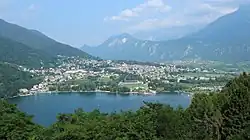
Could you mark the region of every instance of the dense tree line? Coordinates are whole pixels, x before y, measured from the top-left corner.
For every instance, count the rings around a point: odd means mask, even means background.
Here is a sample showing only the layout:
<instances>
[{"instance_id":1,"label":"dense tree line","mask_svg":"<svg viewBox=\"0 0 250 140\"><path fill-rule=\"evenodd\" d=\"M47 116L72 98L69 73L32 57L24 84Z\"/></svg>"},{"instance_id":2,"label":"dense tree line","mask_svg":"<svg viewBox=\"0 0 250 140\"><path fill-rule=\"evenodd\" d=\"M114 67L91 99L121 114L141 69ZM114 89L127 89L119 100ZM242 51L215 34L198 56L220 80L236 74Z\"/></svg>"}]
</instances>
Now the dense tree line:
<instances>
[{"instance_id":1,"label":"dense tree line","mask_svg":"<svg viewBox=\"0 0 250 140\"><path fill-rule=\"evenodd\" d=\"M118 85L120 80L127 75L123 75L120 77L111 77L112 80L105 82L98 79L101 77L97 76L89 76L84 80L70 80L66 82L53 85L52 84L49 88L50 91L90 91L101 90L106 91L123 93L124 92L130 92L130 88Z\"/></svg>"},{"instance_id":2,"label":"dense tree line","mask_svg":"<svg viewBox=\"0 0 250 140\"><path fill-rule=\"evenodd\" d=\"M3 97L8 97L15 96L19 91L19 89L24 88L31 88L32 86L41 82L41 79L38 78L31 74L31 73L20 70L20 69L18 66L10 64L2 63L0 61L0 98Z\"/></svg>"},{"instance_id":3,"label":"dense tree line","mask_svg":"<svg viewBox=\"0 0 250 140\"><path fill-rule=\"evenodd\" d=\"M54 62L54 57L51 56L43 52L30 47L23 44L6 38L0 37L0 61L11 63L13 63L24 66L32 68L39 68L43 66L48 66L50 63Z\"/></svg>"},{"instance_id":4,"label":"dense tree line","mask_svg":"<svg viewBox=\"0 0 250 140\"><path fill-rule=\"evenodd\" d=\"M148 85L151 90L155 90L159 92L164 91L176 91L185 90L189 87L186 87L181 85L175 81L171 83L165 83L161 80L154 80L150 81Z\"/></svg>"},{"instance_id":5,"label":"dense tree line","mask_svg":"<svg viewBox=\"0 0 250 140\"><path fill-rule=\"evenodd\" d=\"M0 101L0 139L16 140L20 139L41 140L116 140L246 140L250 139L250 75L244 73L227 84L223 90L223 91L217 94L197 94L193 97L191 105L186 109L179 108L175 109L167 105L148 103L135 112L125 112L108 114L95 110L88 113L80 109L71 114L59 114L57 118L57 122L48 128L44 128L32 123L30 117L17 110L15 106L9 104L5 101Z\"/></svg>"}]
</instances>

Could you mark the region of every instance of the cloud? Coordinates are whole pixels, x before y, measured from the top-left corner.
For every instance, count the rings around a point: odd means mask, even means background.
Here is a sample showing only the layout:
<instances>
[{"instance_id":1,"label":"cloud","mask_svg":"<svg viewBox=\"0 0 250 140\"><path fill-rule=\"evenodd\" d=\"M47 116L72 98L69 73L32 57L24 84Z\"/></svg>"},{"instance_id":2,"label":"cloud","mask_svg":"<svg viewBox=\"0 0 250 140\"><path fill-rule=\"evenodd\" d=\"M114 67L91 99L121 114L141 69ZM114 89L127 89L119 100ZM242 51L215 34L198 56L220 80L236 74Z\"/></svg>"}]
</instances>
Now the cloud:
<instances>
[{"instance_id":1,"label":"cloud","mask_svg":"<svg viewBox=\"0 0 250 140\"><path fill-rule=\"evenodd\" d=\"M199 5L198 3L196 7L198 7L194 9L191 13L198 14L202 14L203 12L204 16L206 13L207 15L210 14L216 14L220 16L223 15L234 12L236 9L237 11L237 7L231 6L222 6L214 5L207 3L200 3Z\"/></svg>"},{"instance_id":2,"label":"cloud","mask_svg":"<svg viewBox=\"0 0 250 140\"><path fill-rule=\"evenodd\" d=\"M231 13L237 10L238 6L240 3L235 0L202 0L204 1L198 0L193 0L192 2L188 1L176 0L176 3L172 3L173 5L174 6L170 5L173 9L167 13L163 15L157 15L153 17L155 18L147 17L145 18L134 22L125 29L123 30L130 32L145 31L156 30L154 29L165 28L178 27L182 26L197 25L201 26L209 23L215 20L221 16ZM181 3L183 4L175 6L177 2Z\"/></svg>"},{"instance_id":3,"label":"cloud","mask_svg":"<svg viewBox=\"0 0 250 140\"><path fill-rule=\"evenodd\" d=\"M130 9L125 9L127 10L123 10L120 14L119 16L113 16L109 18L104 19L106 20L121 20L128 21L129 19L129 18L138 16L138 13Z\"/></svg>"},{"instance_id":4,"label":"cloud","mask_svg":"<svg viewBox=\"0 0 250 140\"><path fill-rule=\"evenodd\" d=\"M153 30L166 27L169 26L167 27L180 26L184 26L185 24L184 22L179 20L173 19L161 19L153 18L151 19L147 19L135 25L131 26L128 28L126 29L129 31L138 31Z\"/></svg>"},{"instance_id":5,"label":"cloud","mask_svg":"<svg viewBox=\"0 0 250 140\"><path fill-rule=\"evenodd\" d=\"M194 0L190 1L178 0L170 1L172 0L146 0L145 2L134 7L130 9L126 9L122 11L117 15L108 17L105 18L105 21L111 21L124 26L122 26L121 32L125 32L134 33L142 31L148 31L160 29L166 29L174 27L181 27L188 26L186 27L195 26L202 27L207 24L212 22L218 18L222 16L233 12L237 10L240 4L250 3L250 0Z\"/></svg>"},{"instance_id":6,"label":"cloud","mask_svg":"<svg viewBox=\"0 0 250 140\"><path fill-rule=\"evenodd\" d=\"M134 8L130 9L126 9L120 12L120 14L115 16L107 17L104 19L105 21L110 20L118 20L129 21L131 18L141 16L146 13L148 13L153 14L159 12L163 12L161 13L167 12L171 10L171 7L168 5L162 0L145 0L147 1L143 3L138 5Z\"/></svg>"}]
</instances>

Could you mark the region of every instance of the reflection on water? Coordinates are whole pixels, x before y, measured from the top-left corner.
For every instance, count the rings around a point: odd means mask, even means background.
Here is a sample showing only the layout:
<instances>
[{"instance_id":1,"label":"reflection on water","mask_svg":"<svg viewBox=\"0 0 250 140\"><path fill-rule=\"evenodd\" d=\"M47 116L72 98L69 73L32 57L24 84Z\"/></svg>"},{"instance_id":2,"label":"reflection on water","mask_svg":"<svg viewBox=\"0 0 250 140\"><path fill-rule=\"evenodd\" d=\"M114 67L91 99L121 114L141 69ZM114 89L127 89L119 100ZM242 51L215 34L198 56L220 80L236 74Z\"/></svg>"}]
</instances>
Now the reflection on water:
<instances>
[{"instance_id":1,"label":"reflection on water","mask_svg":"<svg viewBox=\"0 0 250 140\"><path fill-rule=\"evenodd\" d=\"M109 113L124 110L124 111L128 110L132 110L134 111L138 109L143 105L143 101L150 102L157 102L171 105L173 107L177 107L180 105L185 108L190 104L190 97L186 94L158 94L154 96L132 95L125 94L107 93L90 93L84 92L86 93L68 93L46 94L41 94L34 96L21 97L10 99L9 102L12 103L17 104L18 108L23 111L35 116L34 121L42 125L47 126L51 124L56 121L56 115L59 113L72 113L76 108L81 108L85 111L91 111L95 109L100 109L100 111Z\"/></svg>"}]
</instances>

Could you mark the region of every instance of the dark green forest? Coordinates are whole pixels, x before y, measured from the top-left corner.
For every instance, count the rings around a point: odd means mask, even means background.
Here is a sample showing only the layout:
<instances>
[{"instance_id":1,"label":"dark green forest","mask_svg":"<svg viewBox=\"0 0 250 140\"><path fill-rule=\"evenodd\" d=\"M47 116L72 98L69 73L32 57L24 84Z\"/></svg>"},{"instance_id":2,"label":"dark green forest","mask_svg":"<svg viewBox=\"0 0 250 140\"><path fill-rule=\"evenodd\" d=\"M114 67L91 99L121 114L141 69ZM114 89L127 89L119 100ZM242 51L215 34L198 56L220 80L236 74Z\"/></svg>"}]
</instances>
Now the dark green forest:
<instances>
[{"instance_id":1,"label":"dark green forest","mask_svg":"<svg viewBox=\"0 0 250 140\"><path fill-rule=\"evenodd\" d=\"M40 79L32 74L28 72L23 71L17 66L13 64L11 64L0 62L0 98L3 97L11 97L17 95L19 91L18 90L22 88L26 88L28 89L32 87L34 85L40 83L42 79Z\"/></svg>"},{"instance_id":2,"label":"dark green forest","mask_svg":"<svg viewBox=\"0 0 250 140\"><path fill-rule=\"evenodd\" d=\"M38 31L34 30L27 29L23 27L13 24L12 24L0 19L0 36L4 38L8 38L9 40L8 42L4 42L8 45L9 41L14 42L18 42L19 44L19 48L24 50L28 51L31 49L35 50L35 54L31 55L36 58L40 58L39 53L39 52L43 52L44 56L45 55L56 57L57 55L70 56L80 56L84 58L94 58L92 59L96 58L80 50L73 47L56 41L50 38ZM17 44L11 44L13 45L8 47L17 46ZM1 49L5 44L0 44L1 46L0 51ZM0 43L1 43L2 40L0 38ZM29 50L26 50L27 48L28 46ZM15 61L13 62L17 62L19 61ZM25 53L27 52L22 52ZM21 54L16 54L19 55Z\"/></svg>"},{"instance_id":3,"label":"dark green forest","mask_svg":"<svg viewBox=\"0 0 250 140\"><path fill-rule=\"evenodd\" d=\"M32 117L19 111L15 105L10 105L5 100L0 101L0 139L3 140L246 140L250 139L250 75L243 73L238 77L230 81L224 88L222 92L206 95L208 94L198 94L194 95L191 105L186 109L179 108L175 109L167 105L151 103L145 103L145 105L135 112L130 112L130 111L118 113L106 114L96 110L89 112L85 112L81 109L77 109L73 114L59 114L57 117L57 122L49 127L45 128L32 122Z\"/></svg>"},{"instance_id":4,"label":"dark green forest","mask_svg":"<svg viewBox=\"0 0 250 140\"><path fill-rule=\"evenodd\" d=\"M46 53L45 53L42 51L34 49L23 44L0 36L0 61L17 64L20 65L33 68L38 68L42 66L47 65L55 60L54 59L54 58Z\"/></svg>"}]
</instances>

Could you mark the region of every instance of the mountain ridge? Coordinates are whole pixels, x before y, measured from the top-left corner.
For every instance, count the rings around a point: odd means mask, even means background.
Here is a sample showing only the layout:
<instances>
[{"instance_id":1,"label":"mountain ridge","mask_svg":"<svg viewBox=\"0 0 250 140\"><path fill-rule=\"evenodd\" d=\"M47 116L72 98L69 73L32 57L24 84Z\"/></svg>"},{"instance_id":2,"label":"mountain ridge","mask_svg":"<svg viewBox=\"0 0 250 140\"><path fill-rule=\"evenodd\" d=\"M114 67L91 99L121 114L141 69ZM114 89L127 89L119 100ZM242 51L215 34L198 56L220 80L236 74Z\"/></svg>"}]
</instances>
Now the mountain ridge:
<instances>
[{"instance_id":1,"label":"mountain ridge","mask_svg":"<svg viewBox=\"0 0 250 140\"><path fill-rule=\"evenodd\" d=\"M46 65L52 61L53 61L54 57L44 52L30 47L23 44L19 42L14 41L10 39L3 37L0 36L0 62L6 62L10 63L24 66L34 68L41 67L45 65Z\"/></svg>"},{"instance_id":2,"label":"mountain ridge","mask_svg":"<svg viewBox=\"0 0 250 140\"><path fill-rule=\"evenodd\" d=\"M135 38L131 40L122 41L120 38L114 38L113 37L111 41L110 38L100 45L96 47L83 47L82 50L105 59L121 60L152 61L169 61L173 60L194 59L214 60L218 61L233 62L250 60L250 39L249 41L250 33L250 5L248 9L247 6L243 6L243 10L241 6L237 11L224 16L219 18L215 21L209 24L205 27L199 31L178 39L166 41L156 41L140 40Z\"/></svg>"},{"instance_id":3,"label":"mountain ridge","mask_svg":"<svg viewBox=\"0 0 250 140\"><path fill-rule=\"evenodd\" d=\"M79 56L89 58L93 58L95 57L91 56L85 52L82 51L69 45L58 42L53 39L52 39L40 32L36 30L28 29L25 28L15 24L6 22L5 20L1 19L0 22L0 36L7 38L8 38L17 42L19 42L32 48L34 48L45 52L51 55L55 56L59 55L72 56Z\"/></svg>"}]
</instances>

